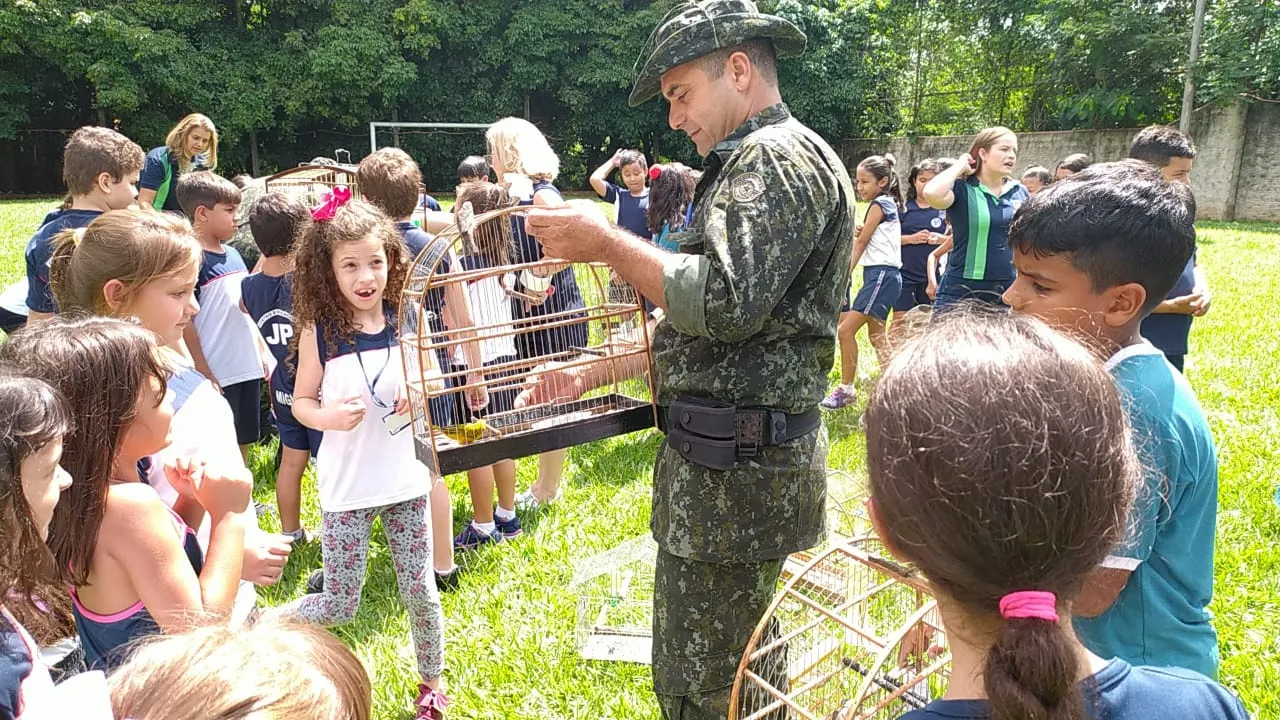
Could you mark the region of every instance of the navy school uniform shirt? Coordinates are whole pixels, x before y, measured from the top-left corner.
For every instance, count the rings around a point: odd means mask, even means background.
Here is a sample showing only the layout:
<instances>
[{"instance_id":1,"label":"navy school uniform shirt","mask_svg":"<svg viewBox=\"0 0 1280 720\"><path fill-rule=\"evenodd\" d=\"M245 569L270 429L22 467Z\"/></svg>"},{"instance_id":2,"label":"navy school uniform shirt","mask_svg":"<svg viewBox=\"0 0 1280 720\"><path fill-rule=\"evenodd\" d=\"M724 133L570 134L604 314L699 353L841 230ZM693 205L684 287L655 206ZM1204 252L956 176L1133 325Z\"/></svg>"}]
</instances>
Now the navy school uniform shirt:
<instances>
[{"instance_id":1,"label":"navy school uniform shirt","mask_svg":"<svg viewBox=\"0 0 1280 720\"><path fill-rule=\"evenodd\" d=\"M645 189L642 195L638 196L633 195L626 187L622 187L606 182L606 191L603 199L607 202L615 204L617 208L617 225L646 240L652 240L653 232L649 229L647 217L649 205L649 189Z\"/></svg>"},{"instance_id":2,"label":"navy school uniform shirt","mask_svg":"<svg viewBox=\"0 0 1280 720\"><path fill-rule=\"evenodd\" d=\"M994 195L979 182L975 174L953 184L954 203L945 211L953 229L953 248L949 255L946 275L953 280L1012 281L1015 275L1008 239L1009 227L1017 210L1029 197L1029 193L1021 183L1007 179L998 196Z\"/></svg>"},{"instance_id":3,"label":"navy school uniform shirt","mask_svg":"<svg viewBox=\"0 0 1280 720\"><path fill-rule=\"evenodd\" d=\"M923 230L944 235L946 229L946 211L934 209L926 205L921 205L918 199L906 203L904 211L900 215L901 236L905 237ZM923 284L927 283L927 268L929 255L938 246L930 244L903 244L901 248L902 260L901 273L904 284L918 283Z\"/></svg>"},{"instance_id":4,"label":"navy school uniform shirt","mask_svg":"<svg viewBox=\"0 0 1280 720\"><path fill-rule=\"evenodd\" d=\"M405 246L410 254L411 276L416 270L413 265L424 250L435 242L435 237L407 221L398 221L395 226L401 233ZM445 304L443 287L434 287L424 294L425 315L431 333L442 333L447 329L443 319L443 309ZM452 403L445 397L437 397L430 400L429 407L433 422L439 426L455 425L458 419L454 412ZM453 271L449 253L445 251L434 268L436 274L446 274ZM437 351L437 362L443 371L451 366L451 360L446 349L440 347ZM398 306L400 298L384 298L394 306ZM456 381L448 378L445 383L453 385Z\"/></svg>"},{"instance_id":5,"label":"navy school uniform shirt","mask_svg":"<svg viewBox=\"0 0 1280 720\"><path fill-rule=\"evenodd\" d=\"M1240 701L1222 686L1194 672L1172 668L1135 667L1115 658L1083 684L1087 716L1093 720L1145 720L1156 717L1183 720L1248 720L1248 716ZM936 700L920 709L904 713L899 720L936 720L983 719L991 717L990 708L986 700Z\"/></svg>"},{"instance_id":6,"label":"navy school uniform shirt","mask_svg":"<svg viewBox=\"0 0 1280 720\"><path fill-rule=\"evenodd\" d=\"M284 393L291 398L294 387L295 373L289 370L287 360L290 342L295 334L294 319L292 313L292 272L279 276L272 276L259 272L244 278L241 283L243 304L277 363L269 381L273 393Z\"/></svg>"},{"instance_id":7,"label":"navy school uniform shirt","mask_svg":"<svg viewBox=\"0 0 1280 720\"><path fill-rule=\"evenodd\" d=\"M1193 319L1192 315L1168 313L1153 313L1144 318L1141 325L1141 335L1153 344L1167 356L1185 355L1188 351L1188 341ZM1166 300L1191 294L1195 285L1194 269L1196 264L1194 255L1184 268L1171 292L1166 296Z\"/></svg>"},{"instance_id":8,"label":"navy school uniform shirt","mask_svg":"<svg viewBox=\"0 0 1280 720\"><path fill-rule=\"evenodd\" d=\"M182 216L183 212L177 198L176 188L178 176L177 164L169 160L169 151L167 146L160 146L149 151L146 156L143 168L139 174L138 188L156 191L159 195L159 190L170 173L166 171L166 161L169 162L172 177L169 177L168 192L164 199L163 205L159 209L165 212L172 212ZM193 169L201 163L193 163Z\"/></svg>"},{"instance_id":9,"label":"navy school uniform shirt","mask_svg":"<svg viewBox=\"0 0 1280 720\"><path fill-rule=\"evenodd\" d=\"M25 256L28 285L27 307L33 311L47 313L57 313L57 308L52 295L49 282L49 264L53 250L52 240L60 232L67 229L74 229L87 226L102 213L96 210L83 210L68 209L53 211L46 216L45 221L29 241L26 247Z\"/></svg>"}]
</instances>

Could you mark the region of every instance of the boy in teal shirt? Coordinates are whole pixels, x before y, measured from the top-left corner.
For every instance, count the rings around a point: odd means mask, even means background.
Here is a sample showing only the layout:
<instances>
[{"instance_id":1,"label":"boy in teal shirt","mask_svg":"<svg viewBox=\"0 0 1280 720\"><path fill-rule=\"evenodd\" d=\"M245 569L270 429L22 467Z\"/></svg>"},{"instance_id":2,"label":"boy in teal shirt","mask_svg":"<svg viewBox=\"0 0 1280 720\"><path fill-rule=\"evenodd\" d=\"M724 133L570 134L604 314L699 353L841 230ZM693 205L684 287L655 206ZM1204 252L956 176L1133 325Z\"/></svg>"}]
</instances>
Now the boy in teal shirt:
<instances>
[{"instance_id":1,"label":"boy in teal shirt","mask_svg":"<svg viewBox=\"0 0 1280 720\"><path fill-rule=\"evenodd\" d=\"M1216 679L1218 662L1217 640L1207 608L1212 595L1214 539L1217 505L1217 460L1208 424L1188 383L1140 333L1141 322L1172 289L1195 250L1195 201L1186 185L1164 181L1157 170L1139 161L1095 165L1040 192L1023 206L1011 226L1010 241L1018 277L1003 297L1015 312L1030 313L1079 338L1105 360L1126 406L1146 475L1130 517L1127 538L1091 576L1073 604L1075 630L1085 646L1102 657L1119 657L1132 664L1188 668Z\"/></svg>"}]
</instances>

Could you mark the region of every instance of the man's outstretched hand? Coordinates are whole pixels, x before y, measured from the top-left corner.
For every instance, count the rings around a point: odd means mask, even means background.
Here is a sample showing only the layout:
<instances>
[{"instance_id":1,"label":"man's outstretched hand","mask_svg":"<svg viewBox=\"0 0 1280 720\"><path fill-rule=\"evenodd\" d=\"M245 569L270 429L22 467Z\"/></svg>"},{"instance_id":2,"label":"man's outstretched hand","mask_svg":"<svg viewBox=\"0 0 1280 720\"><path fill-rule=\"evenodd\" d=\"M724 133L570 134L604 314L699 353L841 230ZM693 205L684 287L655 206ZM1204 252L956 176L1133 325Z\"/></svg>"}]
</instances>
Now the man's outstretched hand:
<instances>
[{"instance_id":1,"label":"man's outstretched hand","mask_svg":"<svg viewBox=\"0 0 1280 720\"><path fill-rule=\"evenodd\" d=\"M523 389L514 402L515 409L574 401L580 398L589 389L584 382L582 375L587 366L566 367L564 363L549 363L533 368L526 379Z\"/></svg>"},{"instance_id":2,"label":"man's outstretched hand","mask_svg":"<svg viewBox=\"0 0 1280 720\"><path fill-rule=\"evenodd\" d=\"M554 208L533 207L526 213L526 231L543 246L544 255L548 258L574 262L588 262L605 261L612 239L613 229L608 219L597 205L591 202L575 202L566 206Z\"/></svg>"}]
</instances>

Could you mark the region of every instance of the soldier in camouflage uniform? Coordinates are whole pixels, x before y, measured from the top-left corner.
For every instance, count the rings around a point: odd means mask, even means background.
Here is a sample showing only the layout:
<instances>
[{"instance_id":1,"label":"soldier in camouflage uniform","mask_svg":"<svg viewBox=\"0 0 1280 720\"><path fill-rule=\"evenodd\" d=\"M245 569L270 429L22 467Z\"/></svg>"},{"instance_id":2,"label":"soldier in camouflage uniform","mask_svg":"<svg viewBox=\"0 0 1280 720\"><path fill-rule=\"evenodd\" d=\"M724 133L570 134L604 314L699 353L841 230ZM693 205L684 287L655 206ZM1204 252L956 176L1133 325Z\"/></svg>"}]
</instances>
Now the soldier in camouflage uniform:
<instances>
[{"instance_id":1,"label":"soldier in camouflage uniform","mask_svg":"<svg viewBox=\"0 0 1280 720\"><path fill-rule=\"evenodd\" d=\"M854 193L846 170L827 143L795 119L781 101L773 59L802 53L806 37L788 21L759 12L750 0L713 0L679 5L655 30L640 58L631 103L637 105L660 93L670 101L670 126L688 133L705 159L705 173L696 190L692 221L678 236L680 253L668 253L609 224L596 209L582 206L531 212L527 226L551 258L605 262L667 311L653 336L654 377L666 439L655 463L651 528L659 547L655 578L653 668L655 689L665 718L725 718L733 681L746 644L773 597L785 556L818 543L825 531L827 437L817 410L834 357L837 318L850 274L849 260L854 232ZM595 383L576 377L579 390Z\"/></svg>"}]
</instances>

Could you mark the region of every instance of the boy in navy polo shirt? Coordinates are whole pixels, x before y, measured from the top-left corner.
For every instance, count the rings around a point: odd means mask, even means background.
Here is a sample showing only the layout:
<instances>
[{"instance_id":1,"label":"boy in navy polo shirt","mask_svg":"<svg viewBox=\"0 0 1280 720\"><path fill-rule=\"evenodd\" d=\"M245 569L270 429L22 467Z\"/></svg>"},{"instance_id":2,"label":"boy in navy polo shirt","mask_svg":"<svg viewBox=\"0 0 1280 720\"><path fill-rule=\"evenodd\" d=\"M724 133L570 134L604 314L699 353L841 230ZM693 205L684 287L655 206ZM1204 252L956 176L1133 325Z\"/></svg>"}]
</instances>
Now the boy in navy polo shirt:
<instances>
[{"instance_id":1,"label":"boy in navy polo shirt","mask_svg":"<svg viewBox=\"0 0 1280 720\"><path fill-rule=\"evenodd\" d=\"M1188 341L1193 319L1207 313L1210 303L1210 295L1206 277L1193 256L1183 269L1173 289L1142 323L1142 335L1165 354L1170 363L1180 371L1184 370L1185 356L1188 351ZM1128 157L1150 163L1159 169L1164 180L1190 185L1190 175L1196 153L1195 146L1190 138L1172 127L1162 126L1151 126L1139 132L1131 144Z\"/></svg>"},{"instance_id":2,"label":"boy in navy polo shirt","mask_svg":"<svg viewBox=\"0 0 1280 720\"><path fill-rule=\"evenodd\" d=\"M594 172L590 178L591 186L598 195L607 202L614 204L617 210L617 225L646 240L652 240L652 232L649 228L647 219L649 200L649 192L647 186L647 163L643 155L635 150L620 149ZM608 177L615 169L619 171L625 190L608 181Z\"/></svg>"},{"instance_id":3,"label":"boy in navy polo shirt","mask_svg":"<svg viewBox=\"0 0 1280 720\"><path fill-rule=\"evenodd\" d=\"M590 178L590 184L599 197L614 205L616 210L616 224L633 234L652 242L653 233L648 224L649 190L647 186L648 168L644 155L637 150L619 149L610 159L597 168ZM633 289L611 272L608 289L609 300L613 302L636 302L636 295ZM606 179L615 169L619 171L624 187L620 188ZM646 310L652 309L646 304Z\"/></svg>"},{"instance_id":4,"label":"boy in navy polo shirt","mask_svg":"<svg viewBox=\"0 0 1280 720\"><path fill-rule=\"evenodd\" d=\"M51 317L58 311L49 286L49 261L53 251L52 240L62 230L85 227L102 212L127 208L133 204L137 194L136 187L145 156L140 146L119 133L103 127L90 126L80 128L72 134L65 147L63 162L63 179L70 194L69 205L49 213L40 227L27 244L25 254L28 285L27 295L28 321L36 321Z\"/></svg>"},{"instance_id":5,"label":"boy in navy polo shirt","mask_svg":"<svg viewBox=\"0 0 1280 720\"><path fill-rule=\"evenodd\" d=\"M194 171L179 178L176 189L177 200L190 222L202 248L202 261L195 292L200 308L191 324L184 330L184 339L196 369L219 387L231 407L241 452L247 463L248 448L260 438L260 395L266 362L260 354L256 327L241 310L241 284L249 269L236 249L225 244L236 232L236 211L241 199L241 192L232 182L209 171Z\"/></svg>"},{"instance_id":6,"label":"boy in navy polo shirt","mask_svg":"<svg viewBox=\"0 0 1280 720\"><path fill-rule=\"evenodd\" d=\"M1207 610L1212 594L1218 482L1216 452L1207 421L1187 381L1139 334L1142 321L1170 290L1195 251L1195 202L1187 186L1168 182L1150 165L1133 160L1095 165L1046 188L1022 206L1009 233L1018 277L1004 296L1013 311L1032 314L1086 342L1106 362L1124 402L1147 476L1129 517L1127 538L1089 578L1073 604L1075 632L1086 647L1103 658L1118 657L1134 665L1183 667L1216 679L1218 664L1217 638Z\"/></svg>"},{"instance_id":7,"label":"boy in navy polo shirt","mask_svg":"<svg viewBox=\"0 0 1280 720\"><path fill-rule=\"evenodd\" d=\"M292 400L296 369L287 362L290 342L295 333L292 311L293 264L291 250L297 237L311 220L309 210L301 203L281 193L269 193L259 199L248 219L254 242L261 254L261 271L243 278L241 308L255 323L275 363L268 380L272 411L280 438L281 454L276 483L276 494L282 533L291 537L295 544L308 541L310 537L300 523L300 483L309 458L316 454L322 437L320 432L303 426L292 415Z\"/></svg>"}]
</instances>

